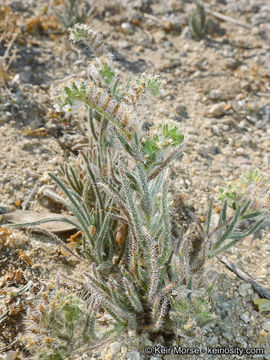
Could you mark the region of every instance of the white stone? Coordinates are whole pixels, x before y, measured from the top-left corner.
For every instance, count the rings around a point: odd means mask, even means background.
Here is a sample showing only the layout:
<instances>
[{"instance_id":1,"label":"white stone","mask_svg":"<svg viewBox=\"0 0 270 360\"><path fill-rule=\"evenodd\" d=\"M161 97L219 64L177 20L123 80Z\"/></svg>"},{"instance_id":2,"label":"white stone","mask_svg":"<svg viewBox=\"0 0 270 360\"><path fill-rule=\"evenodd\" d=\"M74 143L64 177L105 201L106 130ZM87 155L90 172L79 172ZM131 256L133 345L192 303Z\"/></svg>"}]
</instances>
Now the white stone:
<instances>
[{"instance_id":1,"label":"white stone","mask_svg":"<svg viewBox=\"0 0 270 360\"><path fill-rule=\"evenodd\" d=\"M236 150L236 155L246 155L247 153L247 152L244 148L240 147Z\"/></svg>"},{"instance_id":2,"label":"white stone","mask_svg":"<svg viewBox=\"0 0 270 360\"><path fill-rule=\"evenodd\" d=\"M122 31L125 33L130 35L134 33L134 26L132 24L125 22L121 24Z\"/></svg>"},{"instance_id":3,"label":"white stone","mask_svg":"<svg viewBox=\"0 0 270 360\"><path fill-rule=\"evenodd\" d=\"M45 175L44 173L40 179L40 182L44 184L48 183L51 179L49 175L47 174L49 173L45 173Z\"/></svg>"},{"instance_id":4,"label":"white stone","mask_svg":"<svg viewBox=\"0 0 270 360\"><path fill-rule=\"evenodd\" d=\"M133 351L128 352L126 355L125 359L128 360L139 360L141 359L140 355L138 351L133 350Z\"/></svg>"},{"instance_id":5,"label":"white stone","mask_svg":"<svg viewBox=\"0 0 270 360\"><path fill-rule=\"evenodd\" d=\"M225 94L218 89L213 89L213 91L212 89L208 95L208 99L209 98L212 100L219 101L226 100L226 98Z\"/></svg>"},{"instance_id":6,"label":"white stone","mask_svg":"<svg viewBox=\"0 0 270 360\"><path fill-rule=\"evenodd\" d=\"M249 323L250 321L250 314L248 312L246 312L242 314L241 313L240 317L245 323Z\"/></svg>"},{"instance_id":7,"label":"white stone","mask_svg":"<svg viewBox=\"0 0 270 360\"><path fill-rule=\"evenodd\" d=\"M212 128L213 134L219 136L220 134L220 129L218 125L213 125Z\"/></svg>"},{"instance_id":8,"label":"white stone","mask_svg":"<svg viewBox=\"0 0 270 360\"><path fill-rule=\"evenodd\" d=\"M121 343L117 342L112 342L114 343L110 344L110 348L112 353L116 354L120 352L121 348Z\"/></svg>"},{"instance_id":9,"label":"white stone","mask_svg":"<svg viewBox=\"0 0 270 360\"><path fill-rule=\"evenodd\" d=\"M263 329L268 332L270 332L270 321L265 321L262 325Z\"/></svg>"},{"instance_id":10,"label":"white stone","mask_svg":"<svg viewBox=\"0 0 270 360\"><path fill-rule=\"evenodd\" d=\"M208 115L212 117L216 117L219 116L224 115L226 111L225 110L225 103L218 103L220 104L216 104L211 107L208 112Z\"/></svg>"}]
</instances>

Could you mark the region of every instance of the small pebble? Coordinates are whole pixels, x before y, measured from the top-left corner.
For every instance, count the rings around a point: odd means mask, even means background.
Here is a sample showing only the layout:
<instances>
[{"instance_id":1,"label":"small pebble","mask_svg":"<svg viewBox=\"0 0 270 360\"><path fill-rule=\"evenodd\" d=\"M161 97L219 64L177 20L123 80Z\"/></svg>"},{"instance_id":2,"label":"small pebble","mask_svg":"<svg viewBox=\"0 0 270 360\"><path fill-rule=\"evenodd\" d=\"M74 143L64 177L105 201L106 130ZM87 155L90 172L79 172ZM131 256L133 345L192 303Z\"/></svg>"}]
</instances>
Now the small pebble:
<instances>
[{"instance_id":1,"label":"small pebble","mask_svg":"<svg viewBox=\"0 0 270 360\"><path fill-rule=\"evenodd\" d=\"M111 352L113 352L115 354L120 352L121 348L121 343L117 342L115 342L111 344L110 345Z\"/></svg>"},{"instance_id":2,"label":"small pebble","mask_svg":"<svg viewBox=\"0 0 270 360\"><path fill-rule=\"evenodd\" d=\"M5 360L13 360L17 358L17 351L10 351L6 353L4 358L1 359Z\"/></svg>"},{"instance_id":3,"label":"small pebble","mask_svg":"<svg viewBox=\"0 0 270 360\"><path fill-rule=\"evenodd\" d=\"M270 332L270 321L265 321L262 325L263 329L267 331L268 332Z\"/></svg>"},{"instance_id":4,"label":"small pebble","mask_svg":"<svg viewBox=\"0 0 270 360\"><path fill-rule=\"evenodd\" d=\"M240 147L235 151L236 155L238 155L243 156L247 154L247 150L241 147Z\"/></svg>"},{"instance_id":5,"label":"small pebble","mask_svg":"<svg viewBox=\"0 0 270 360\"><path fill-rule=\"evenodd\" d=\"M212 129L213 134L219 136L220 134L220 129L218 125L214 125L213 124Z\"/></svg>"},{"instance_id":6,"label":"small pebble","mask_svg":"<svg viewBox=\"0 0 270 360\"><path fill-rule=\"evenodd\" d=\"M252 288L252 286L251 285L247 283L244 283L240 285L238 289L238 291L241 297L246 298L249 293L250 295L250 292Z\"/></svg>"},{"instance_id":7,"label":"small pebble","mask_svg":"<svg viewBox=\"0 0 270 360\"><path fill-rule=\"evenodd\" d=\"M45 173L40 179L40 182L44 184L48 183L51 179L49 175L47 174L49 173Z\"/></svg>"},{"instance_id":8,"label":"small pebble","mask_svg":"<svg viewBox=\"0 0 270 360\"><path fill-rule=\"evenodd\" d=\"M128 352L126 355L125 359L128 360L139 360L141 359L140 355L138 351L133 350L133 351Z\"/></svg>"},{"instance_id":9,"label":"small pebble","mask_svg":"<svg viewBox=\"0 0 270 360\"><path fill-rule=\"evenodd\" d=\"M224 63L225 68L232 70L236 70L239 66L240 64L236 59L232 58L227 58L226 60L225 58L223 65Z\"/></svg>"},{"instance_id":10,"label":"small pebble","mask_svg":"<svg viewBox=\"0 0 270 360\"><path fill-rule=\"evenodd\" d=\"M130 49L130 44L129 42L125 40L122 40L118 42L118 48L121 49Z\"/></svg>"},{"instance_id":11,"label":"small pebble","mask_svg":"<svg viewBox=\"0 0 270 360\"><path fill-rule=\"evenodd\" d=\"M216 104L209 109L208 114L209 116L213 117L217 117L225 114L226 110L225 109L225 103L218 103L220 104Z\"/></svg>"},{"instance_id":12,"label":"small pebble","mask_svg":"<svg viewBox=\"0 0 270 360\"><path fill-rule=\"evenodd\" d=\"M222 333L222 337L229 342L231 342L233 339L233 335L229 332L224 332L226 333Z\"/></svg>"},{"instance_id":13,"label":"small pebble","mask_svg":"<svg viewBox=\"0 0 270 360\"><path fill-rule=\"evenodd\" d=\"M213 89L213 91L212 89L208 95L208 98L215 101L221 101L226 100L226 95L218 89Z\"/></svg>"},{"instance_id":14,"label":"small pebble","mask_svg":"<svg viewBox=\"0 0 270 360\"><path fill-rule=\"evenodd\" d=\"M123 32L124 33L130 35L132 35L133 34L135 30L133 25L129 23L125 22L121 24L121 28Z\"/></svg>"},{"instance_id":15,"label":"small pebble","mask_svg":"<svg viewBox=\"0 0 270 360\"><path fill-rule=\"evenodd\" d=\"M248 312L244 312L246 313L240 315L241 321L242 319L245 323L249 323L250 321L250 314Z\"/></svg>"},{"instance_id":16,"label":"small pebble","mask_svg":"<svg viewBox=\"0 0 270 360\"><path fill-rule=\"evenodd\" d=\"M219 341L217 336L214 336L210 339L209 344L210 345L212 346L217 344L218 342Z\"/></svg>"},{"instance_id":17,"label":"small pebble","mask_svg":"<svg viewBox=\"0 0 270 360\"><path fill-rule=\"evenodd\" d=\"M0 204L0 214L3 214L15 211L16 209L16 207L11 205L4 204Z\"/></svg>"}]
</instances>

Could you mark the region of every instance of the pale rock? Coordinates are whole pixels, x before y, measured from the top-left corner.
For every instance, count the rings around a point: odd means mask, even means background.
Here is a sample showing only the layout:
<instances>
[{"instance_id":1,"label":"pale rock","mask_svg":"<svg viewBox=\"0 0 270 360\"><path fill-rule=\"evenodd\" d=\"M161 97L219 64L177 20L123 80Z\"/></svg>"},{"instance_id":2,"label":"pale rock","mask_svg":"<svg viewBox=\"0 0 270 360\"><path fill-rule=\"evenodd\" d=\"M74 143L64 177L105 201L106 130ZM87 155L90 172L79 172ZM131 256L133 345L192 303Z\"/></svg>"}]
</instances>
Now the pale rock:
<instances>
[{"instance_id":1,"label":"pale rock","mask_svg":"<svg viewBox=\"0 0 270 360\"><path fill-rule=\"evenodd\" d=\"M218 89L213 89L213 91L212 89L208 95L208 98L215 101L222 101L226 100L226 95Z\"/></svg>"},{"instance_id":2,"label":"pale rock","mask_svg":"<svg viewBox=\"0 0 270 360\"><path fill-rule=\"evenodd\" d=\"M49 175L47 174L49 173L47 173L43 174L44 175L40 178L40 182L44 184L48 183L51 179Z\"/></svg>"},{"instance_id":3,"label":"pale rock","mask_svg":"<svg viewBox=\"0 0 270 360\"><path fill-rule=\"evenodd\" d=\"M252 141L252 137L249 135L244 135L241 140L243 145L247 145Z\"/></svg>"},{"instance_id":4,"label":"pale rock","mask_svg":"<svg viewBox=\"0 0 270 360\"><path fill-rule=\"evenodd\" d=\"M133 351L128 352L125 357L125 360L141 360L141 358L139 352L135 350L131 350Z\"/></svg>"},{"instance_id":5,"label":"pale rock","mask_svg":"<svg viewBox=\"0 0 270 360\"><path fill-rule=\"evenodd\" d=\"M121 343L117 342L114 342L111 344L110 345L111 352L115 354L120 352L121 348Z\"/></svg>"},{"instance_id":6,"label":"pale rock","mask_svg":"<svg viewBox=\"0 0 270 360\"><path fill-rule=\"evenodd\" d=\"M157 32L153 34L153 36L155 43L159 44L162 43L162 42L167 40L167 38L163 31L157 31Z\"/></svg>"},{"instance_id":7,"label":"pale rock","mask_svg":"<svg viewBox=\"0 0 270 360\"><path fill-rule=\"evenodd\" d=\"M132 35L133 34L135 30L133 25L127 22L125 22L121 24L121 28L124 33L130 35Z\"/></svg>"},{"instance_id":8,"label":"pale rock","mask_svg":"<svg viewBox=\"0 0 270 360\"><path fill-rule=\"evenodd\" d=\"M262 325L263 329L267 331L268 332L270 332L270 321L265 321Z\"/></svg>"},{"instance_id":9,"label":"pale rock","mask_svg":"<svg viewBox=\"0 0 270 360\"><path fill-rule=\"evenodd\" d=\"M5 204L1 204L0 202L0 214L3 214L15 211L16 209L16 207L12 205Z\"/></svg>"},{"instance_id":10,"label":"pale rock","mask_svg":"<svg viewBox=\"0 0 270 360\"><path fill-rule=\"evenodd\" d=\"M136 337L137 335L135 330L129 330L128 333L129 337Z\"/></svg>"},{"instance_id":11,"label":"pale rock","mask_svg":"<svg viewBox=\"0 0 270 360\"><path fill-rule=\"evenodd\" d=\"M213 134L219 136L220 134L220 129L218 125L214 125L213 124L212 129Z\"/></svg>"},{"instance_id":12,"label":"pale rock","mask_svg":"<svg viewBox=\"0 0 270 360\"><path fill-rule=\"evenodd\" d=\"M223 334L222 332L222 337L229 342L231 342L233 339L233 335L229 332L224 332Z\"/></svg>"},{"instance_id":13,"label":"pale rock","mask_svg":"<svg viewBox=\"0 0 270 360\"><path fill-rule=\"evenodd\" d=\"M225 109L225 103L219 103L214 105L209 109L208 114L209 116L213 117L217 117L225 114L226 110Z\"/></svg>"},{"instance_id":14,"label":"pale rock","mask_svg":"<svg viewBox=\"0 0 270 360\"><path fill-rule=\"evenodd\" d=\"M129 42L125 40L122 40L118 42L118 48L121 49L128 49L130 48L130 44Z\"/></svg>"},{"instance_id":15,"label":"pale rock","mask_svg":"<svg viewBox=\"0 0 270 360\"><path fill-rule=\"evenodd\" d=\"M236 152L236 155L238 155L242 156L247 154L247 152L244 148L240 147L236 150L235 154Z\"/></svg>"},{"instance_id":16,"label":"pale rock","mask_svg":"<svg viewBox=\"0 0 270 360\"><path fill-rule=\"evenodd\" d=\"M234 58L228 58L226 59L225 59L223 63L225 68L232 70L236 70L239 67L240 63Z\"/></svg>"},{"instance_id":17,"label":"pale rock","mask_svg":"<svg viewBox=\"0 0 270 360\"><path fill-rule=\"evenodd\" d=\"M245 120L241 120L239 124L238 125L240 129L245 129L247 126L247 124Z\"/></svg>"},{"instance_id":18,"label":"pale rock","mask_svg":"<svg viewBox=\"0 0 270 360\"><path fill-rule=\"evenodd\" d=\"M17 356L17 351L10 351L6 353L4 357L4 358L1 359L5 360L14 360Z\"/></svg>"},{"instance_id":19,"label":"pale rock","mask_svg":"<svg viewBox=\"0 0 270 360\"><path fill-rule=\"evenodd\" d=\"M49 162L49 163L54 165L58 165L59 161L59 157L55 156L56 157L51 158Z\"/></svg>"},{"instance_id":20,"label":"pale rock","mask_svg":"<svg viewBox=\"0 0 270 360\"><path fill-rule=\"evenodd\" d=\"M246 312L240 315L241 321L242 319L245 323L249 323L250 321L250 316L249 312Z\"/></svg>"}]
</instances>

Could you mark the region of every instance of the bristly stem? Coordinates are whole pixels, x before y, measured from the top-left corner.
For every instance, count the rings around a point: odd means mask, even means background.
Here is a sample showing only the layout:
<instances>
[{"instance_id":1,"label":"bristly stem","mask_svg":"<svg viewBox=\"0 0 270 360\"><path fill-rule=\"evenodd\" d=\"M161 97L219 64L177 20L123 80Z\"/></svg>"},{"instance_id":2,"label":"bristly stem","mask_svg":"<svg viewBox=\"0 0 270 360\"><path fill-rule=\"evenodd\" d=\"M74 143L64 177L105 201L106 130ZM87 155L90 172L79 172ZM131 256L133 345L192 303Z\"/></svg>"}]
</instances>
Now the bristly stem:
<instances>
[{"instance_id":1,"label":"bristly stem","mask_svg":"<svg viewBox=\"0 0 270 360\"><path fill-rule=\"evenodd\" d=\"M164 160L162 164L149 175L147 180L150 181L152 180L159 175L162 170L166 167L167 167L170 162L178 156L180 155L183 149L183 145L181 145L176 149Z\"/></svg>"}]
</instances>

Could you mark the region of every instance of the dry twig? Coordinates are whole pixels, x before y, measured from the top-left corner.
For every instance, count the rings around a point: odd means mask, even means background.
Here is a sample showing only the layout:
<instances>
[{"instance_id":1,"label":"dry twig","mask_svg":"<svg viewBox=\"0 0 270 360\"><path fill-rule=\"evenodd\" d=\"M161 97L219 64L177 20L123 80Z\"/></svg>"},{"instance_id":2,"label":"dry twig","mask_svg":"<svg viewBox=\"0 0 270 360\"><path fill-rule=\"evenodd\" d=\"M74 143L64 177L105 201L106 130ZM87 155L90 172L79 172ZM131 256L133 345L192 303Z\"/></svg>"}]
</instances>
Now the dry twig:
<instances>
[{"instance_id":1,"label":"dry twig","mask_svg":"<svg viewBox=\"0 0 270 360\"><path fill-rule=\"evenodd\" d=\"M205 11L211 15L217 18L234 24L239 26L244 27L248 29L252 29L252 26L249 25L238 21L233 18L226 16L218 12L210 10L209 8L205 7Z\"/></svg>"},{"instance_id":2,"label":"dry twig","mask_svg":"<svg viewBox=\"0 0 270 360\"><path fill-rule=\"evenodd\" d=\"M270 291L264 288L260 285L253 279L247 274L236 266L234 263L230 262L227 258L223 256L224 257L219 258L219 259L222 263L226 265L227 269L228 268L233 272L240 278L245 281L251 284L252 288L263 298L268 299L270 299Z\"/></svg>"}]
</instances>

